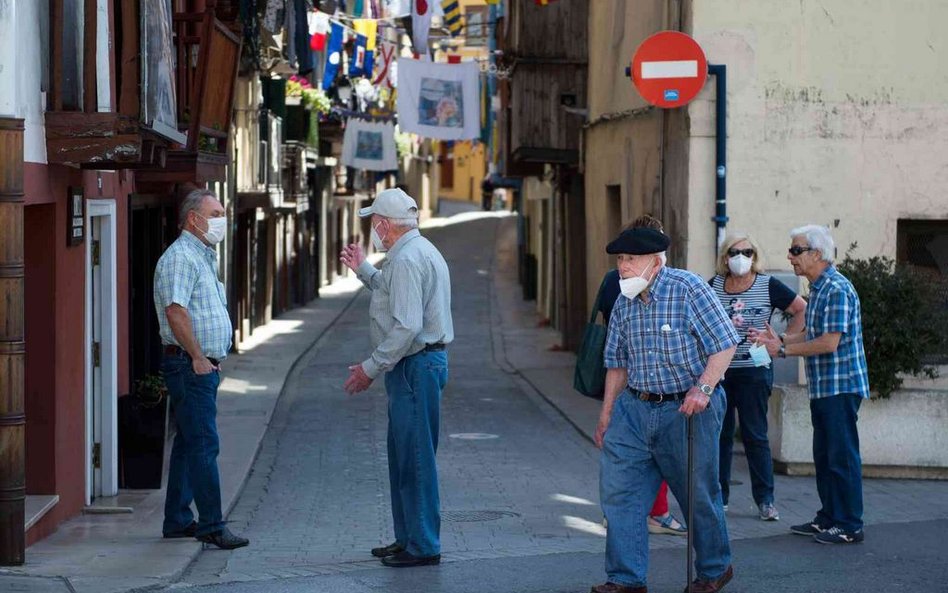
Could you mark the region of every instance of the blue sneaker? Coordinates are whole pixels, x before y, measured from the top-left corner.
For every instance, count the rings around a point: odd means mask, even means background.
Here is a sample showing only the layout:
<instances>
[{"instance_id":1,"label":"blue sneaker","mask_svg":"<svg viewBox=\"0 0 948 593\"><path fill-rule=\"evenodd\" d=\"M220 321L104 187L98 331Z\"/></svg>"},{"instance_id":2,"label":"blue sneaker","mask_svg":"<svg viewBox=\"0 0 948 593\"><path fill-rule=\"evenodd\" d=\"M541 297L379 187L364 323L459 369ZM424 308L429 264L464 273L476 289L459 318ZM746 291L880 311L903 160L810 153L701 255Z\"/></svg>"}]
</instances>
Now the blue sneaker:
<instances>
[{"instance_id":1,"label":"blue sneaker","mask_svg":"<svg viewBox=\"0 0 948 593\"><path fill-rule=\"evenodd\" d=\"M859 543L864 540L864 535L863 530L851 531L846 531L834 526L814 536L815 541L822 544L848 544Z\"/></svg>"}]
</instances>

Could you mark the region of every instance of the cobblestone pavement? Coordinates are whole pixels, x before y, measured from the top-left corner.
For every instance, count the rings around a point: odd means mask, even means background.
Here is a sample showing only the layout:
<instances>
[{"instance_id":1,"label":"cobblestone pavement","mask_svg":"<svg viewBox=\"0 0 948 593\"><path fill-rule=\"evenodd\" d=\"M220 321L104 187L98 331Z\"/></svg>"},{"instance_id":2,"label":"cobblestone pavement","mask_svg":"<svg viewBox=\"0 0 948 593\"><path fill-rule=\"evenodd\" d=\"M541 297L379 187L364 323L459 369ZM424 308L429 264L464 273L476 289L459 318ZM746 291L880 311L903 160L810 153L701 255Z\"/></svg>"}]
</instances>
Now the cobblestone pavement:
<instances>
[{"instance_id":1,"label":"cobblestone pavement","mask_svg":"<svg viewBox=\"0 0 948 593\"><path fill-rule=\"evenodd\" d=\"M509 351L529 333L525 315L500 314L497 293L515 272L509 258L512 219L482 218L427 231L451 264L457 340L450 349L450 377L442 405L442 435L439 455L443 515L442 534L443 566L409 570L380 569L367 550L391 540L385 444L386 402L380 381L367 392L350 398L341 390L347 367L367 355L367 294L346 311L290 377L247 485L229 519L234 530L251 538L251 546L234 552L204 551L173 589L197 586L208 591L579 591L602 579L603 532L598 501L598 453L587 438L532 387L544 373L542 357L518 357L516 366L508 363ZM777 477L782 522L762 523L753 516L744 458L736 457L735 478L745 483L733 489L729 526L735 547L735 560L745 584L728 590L758 591L753 582L777 591L849 591L848 585L795 585L793 574L830 562L824 549L787 534L787 524L809 518L818 504L812 478ZM887 545L908 545L916 538L930 547L919 561L937 568L938 533L944 530L948 516L948 491L943 483L887 480L866 481L866 521L877 526L880 538L867 545L839 551L852 571L861 566L862 581L878 570L892 570L903 549L892 551ZM684 538L652 537L654 584L683 585L684 550ZM908 588L924 581L920 567L899 582ZM943 565L929 576L944 584L946 570ZM815 571L807 582L821 582ZM564 369L549 367L550 377Z\"/></svg>"}]
</instances>

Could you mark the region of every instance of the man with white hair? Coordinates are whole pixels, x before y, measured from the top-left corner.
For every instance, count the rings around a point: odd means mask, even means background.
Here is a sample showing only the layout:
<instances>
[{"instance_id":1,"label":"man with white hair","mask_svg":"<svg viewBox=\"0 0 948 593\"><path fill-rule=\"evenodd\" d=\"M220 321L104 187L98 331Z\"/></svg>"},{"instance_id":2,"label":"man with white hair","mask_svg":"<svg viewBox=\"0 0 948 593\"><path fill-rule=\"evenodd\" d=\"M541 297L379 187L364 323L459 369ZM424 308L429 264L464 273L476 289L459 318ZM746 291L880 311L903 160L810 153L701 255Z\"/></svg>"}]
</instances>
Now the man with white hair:
<instances>
[{"instance_id":1,"label":"man with white hair","mask_svg":"<svg viewBox=\"0 0 948 593\"><path fill-rule=\"evenodd\" d=\"M859 543L864 539L862 518L863 508L861 465L857 424L858 411L862 400L869 398L869 384L862 334L862 324L859 298L851 283L834 266L835 244L827 226L808 225L792 230L788 258L796 274L807 278L810 284L810 296L806 311L806 328L801 332L779 336L768 326L766 332L749 331L749 338L765 345L772 356L805 356L813 430L813 450L817 487L822 507L811 522L790 527L793 533L813 537L818 543L831 544Z\"/></svg>"},{"instance_id":2,"label":"man with white hair","mask_svg":"<svg viewBox=\"0 0 948 593\"><path fill-rule=\"evenodd\" d=\"M375 378L385 371L385 386L388 396L388 459L395 543L370 551L388 567L407 567L440 563L440 507L436 461L440 419L440 400L448 375L447 345L454 337L450 300L451 290L448 266L438 249L418 232L418 209L414 200L399 188L381 191L371 206L360 210L360 217L371 216L372 240L376 249L388 254L379 270L366 261L361 246L355 242L342 250L341 259L372 292L370 308L370 336L375 350L365 361L349 367L350 375L343 387L352 395L367 389Z\"/></svg>"}]
</instances>

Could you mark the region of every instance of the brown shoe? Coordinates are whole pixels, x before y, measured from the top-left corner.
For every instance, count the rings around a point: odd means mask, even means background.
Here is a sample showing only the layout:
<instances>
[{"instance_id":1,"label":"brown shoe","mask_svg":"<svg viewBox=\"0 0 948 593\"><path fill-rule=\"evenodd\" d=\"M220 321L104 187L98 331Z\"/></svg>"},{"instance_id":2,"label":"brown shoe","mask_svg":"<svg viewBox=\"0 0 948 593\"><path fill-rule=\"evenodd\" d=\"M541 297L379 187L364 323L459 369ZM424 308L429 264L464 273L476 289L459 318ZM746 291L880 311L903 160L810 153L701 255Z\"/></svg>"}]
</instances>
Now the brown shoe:
<instances>
[{"instance_id":1,"label":"brown shoe","mask_svg":"<svg viewBox=\"0 0 948 593\"><path fill-rule=\"evenodd\" d=\"M696 579L692 584L690 593L716 593L722 589L733 577L733 567L729 565L724 574L714 580L710 580ZM685 587L684 593L689 593L689 588Z\"/></svg>"},{"instance_id":2,"label":"brown shoe","mask_svg":"<svg viewBox=\"0 0 948 593\"><path fill-rule=\"evenodd\" d=\"M606 582L606 583L592 587L591 589L591 593L647 593L647 586L636 587L626 586L611 582Z\"/></svg>"}]
</instances>

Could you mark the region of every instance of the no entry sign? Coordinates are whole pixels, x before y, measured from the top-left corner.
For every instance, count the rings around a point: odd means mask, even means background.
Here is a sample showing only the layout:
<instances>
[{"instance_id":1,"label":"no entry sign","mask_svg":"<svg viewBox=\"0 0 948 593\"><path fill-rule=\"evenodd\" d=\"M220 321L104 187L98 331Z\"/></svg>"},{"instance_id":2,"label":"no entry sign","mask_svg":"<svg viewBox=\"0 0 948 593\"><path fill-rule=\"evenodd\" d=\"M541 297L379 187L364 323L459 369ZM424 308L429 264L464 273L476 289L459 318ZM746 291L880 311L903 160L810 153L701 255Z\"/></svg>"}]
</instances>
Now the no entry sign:
<instances>
[{"instance_id":1,"label":"no entry sign","mask_svg":"<svg viewBox=\"0 0 948 593\"><path fill-rule=\"evenodd\" d=\"M658 107L671 108L682 106L694 99L704 86L707 76L707 61L703 51L694 39L687 35L676 31L663 31L648 37L637 49L633 56L630 72L634 86L647 102Z\"/></svg>"}]
</instances>

